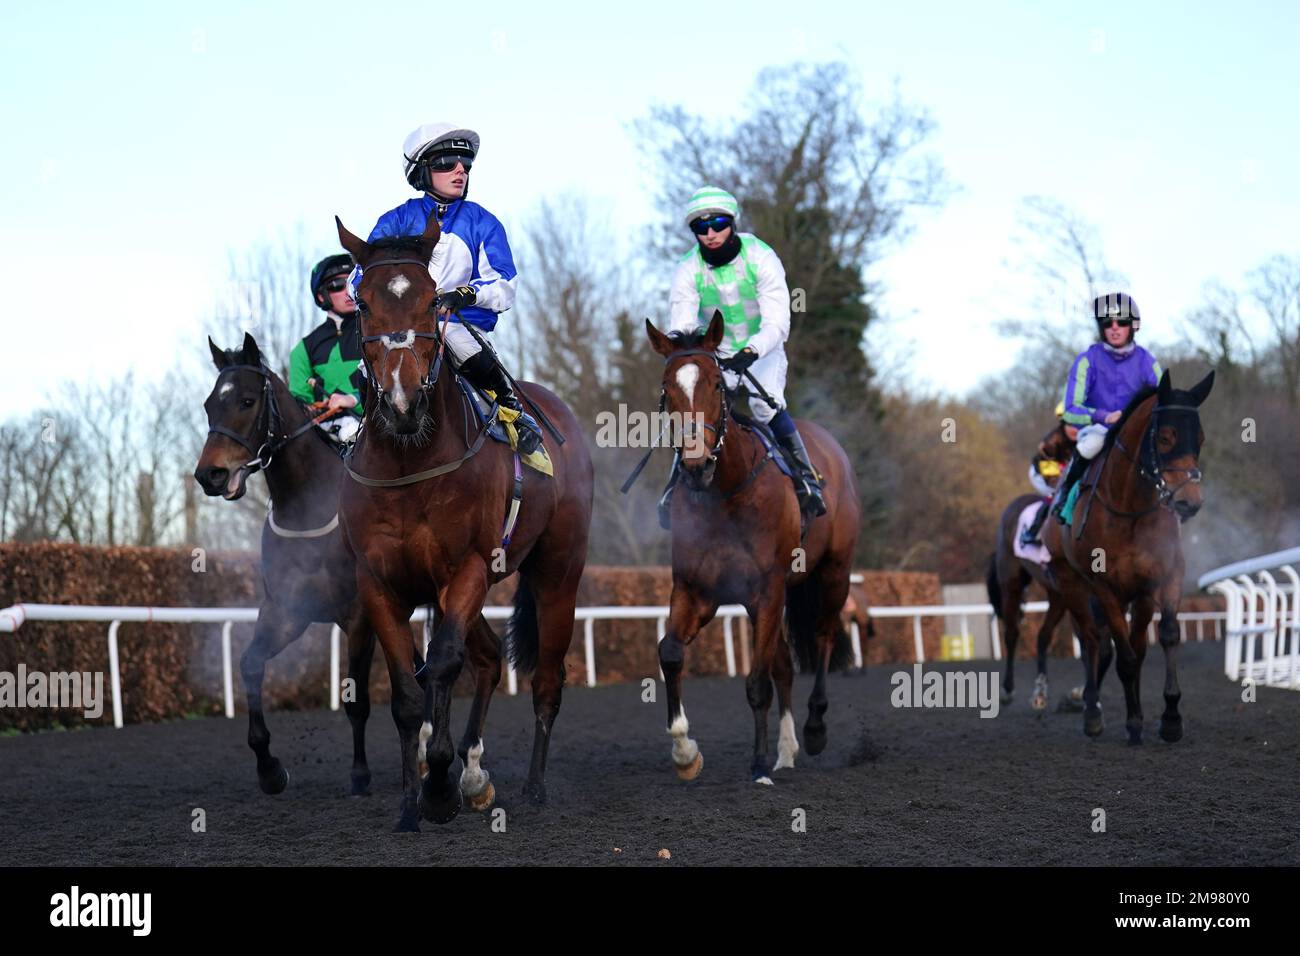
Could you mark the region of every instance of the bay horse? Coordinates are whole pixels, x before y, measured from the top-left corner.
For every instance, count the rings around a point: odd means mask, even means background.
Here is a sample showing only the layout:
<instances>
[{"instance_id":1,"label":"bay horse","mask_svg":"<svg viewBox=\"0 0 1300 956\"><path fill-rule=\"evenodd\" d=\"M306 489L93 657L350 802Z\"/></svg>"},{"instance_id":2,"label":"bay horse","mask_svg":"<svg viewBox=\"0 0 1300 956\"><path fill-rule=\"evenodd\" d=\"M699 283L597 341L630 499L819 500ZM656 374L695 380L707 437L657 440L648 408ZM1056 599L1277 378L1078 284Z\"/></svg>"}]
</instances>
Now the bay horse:
<instances>
[{"instance_id":1,"label":"bay horse","mask_svg":"<svg viewBox=\"0 0 1300 956\"><path fill-rule=\"evenodd\" d=\"M246 333L241 347L224 351L208 339L218 378L204 404L210 429L193 476L206 495L233 501L243 497L249 476L260 470L266 479L272 505L261 535L262 600L255 627L255 637L239 661L248 702L248 741L256 756L259 785L267 795L284 791L290 774L270 751L270 736L263 713L262 690L267 662L300 636L311 622L336 623L348 637L349 674L355 693L345 695L344 706L353 731L352 795L367 794L371 777L365 754L365 726L370 712L369 677L375 641L373 632L365 625L357 596L354 563L340 531L337 505L344 464L282 379L265 365L254 337Z\"/></svg>"},{"instance_id":2,"label":"bay horse","mask_svg":"<svg viewBox=\"0 0 1300 956\"><path fill-rule=\"evenodd\" d=\"M392 708L401 746L403 796L396 830L417 832L419 815L437 824L451 821L467 796L473 809L487 809L494 793L482 764L484 726L490 697L500 679L501 647L480 613L489 587L516 572L520 574L506 643L513 663L522 671L533 670L534 741L525 797L538 805L546 802L545 771L549 742L561 702L566 653L572 637L577 591L586 558L594 485L592 462L575 415L556 395L533 383L519 383L522 391L569 439L548 445L554 476L523 468L508 445L486 440L486 424L474 435L473 418L453 373L442 374L444 346L436 312L437 288L427 268L441 232L436 217L430 216L424 234L365 242L336 221L340 242L364 271L356 295L367 381L364 424L351 456L340 498L341 523L356 559L356 584L364 613L384 649L393 689ZM476 695L458 752L464 765L459 784L451 771L450 694L468 652L476 673ZM407 623L415 606L436 605L440 617L428 651L422 692ZM417 764L422 712L432 724L425 753L429 772L422 785Z\"/></svg>"},{"instance_id":3,"label":"bay horse","mask_svg":"<svg viewBox=\"0 0 1300 956\"><path fill-rule=\"evenodd\" d=\"M1015 555L1015 547L1018 536L1018 520L1025 509L1036 503L1042 504L1044 499L1036 494L1023 494L1012 500L1000 517L995 549L990 559L986 582L989 597L995 616L1003 622L1006 646L1005 669L1000 698L1002 705L1012 703L1014 688L1014 660L1023 620L1022 603L1031 582L1037 582L1047 593L1048 609L1038 630L1036 643L1037 675L1029 704L1036 713L1045 712L1048 701L1047 655L1053 633L1065 613L1065 604L1048 578L1045 566L1036 561ZM1053 461L1066 460L1076 443L1063 421L1058 423L1039 443L1038 456Z\"/></svg>"},{"instance_id":4,"label":"bay horse","mask_svg":"<svg viewBox=\"0 0 1300 956\"><path fill-rule=\"evenodd\" d=\"M646 331L653 349L665 359L661 395L670 418L686 422L679 454L682 479L671 505L672 588L666 633L658 651L666 688L672 760L679 778L696 779L704 765L697 742L691 739L682 699L682 671L685 649L725 603L743 604L753 624L754 654L745 689L754 719L753 781L770 785L773 770L792 767L798 749L791 704L793 665L782 625L783 610L803 669L816 671L803 738L807 751L815 756L826 747L826 672L841 663L846 645L840 615L849 591L851 565L858 533L859 507L853 472L845 453L827 431L810 422L798 422L814 466L822 473L827 514L811 520L801 542L801 513L792 482L772 462L773 455L755 433L733 417L717 352L724 330L721 312L716 312L706 331L668 337L647 320ZM776 766L769 763L767 720L774 679L781 713Z\"/></svg>"},{"instance_id":5,"label":"bay horse","mask_svg":"<svg viewBox=\"0 0 1300 956\"><path fill-rule=\"evenodd\" d=\"M1167 743L1182 739L1181 695L1176 666L1180 636L1177 619L1185 568L1179 525L1196 514L1203 505L1199 456L1204 440L1198 409L1213 388L1214 371L1186 392L1172 387L1169 371L1164 372L1157 386L1145 388L1134 396L1108 433L1101 452L1082 479L1070 527L1049 520L1044 540L1051 555L1049 574L1081 629L1085 664L1084 731L1089 737L1101 734L1104 727L1098 695L1102 646L1113 640L1116 672L1125 689L1127 741L1133 746L1142 743L1143 719L1140 697L1140 678L1147 645L1146 632L1158 605L1160 611L1159 640L1165 655L1164 709L1158 732ZM1131 607L1131 623L1124 615Z\"/></svg>"}]
</instances>

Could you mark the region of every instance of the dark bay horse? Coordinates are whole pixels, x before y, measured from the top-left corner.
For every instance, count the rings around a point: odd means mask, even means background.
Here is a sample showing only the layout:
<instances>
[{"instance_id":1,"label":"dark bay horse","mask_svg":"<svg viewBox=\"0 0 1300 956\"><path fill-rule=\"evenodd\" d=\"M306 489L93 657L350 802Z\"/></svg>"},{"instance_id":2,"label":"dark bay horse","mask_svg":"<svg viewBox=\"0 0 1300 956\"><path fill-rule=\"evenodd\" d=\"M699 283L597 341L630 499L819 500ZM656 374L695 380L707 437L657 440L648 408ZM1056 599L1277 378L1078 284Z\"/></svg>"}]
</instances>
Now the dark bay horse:
<instances>
[{"instance_id":1,"label":"dark bay horse","mask_svg":"<svg viewBox=\"0 0 1300 956\"><path fill-rule=\"evenodd\" d=\"M1139 391L1110 430L1097 460L1081 480L1071 527L1049 520L1044 540L1052 556L1048 572L1081 629L1085 664L1084 733L1097 737L1104 727L1098 695L1101 650L1106 641L1113 641L1117 674L1125 690L1129 744L1142 743L1143 717L1140 699L1140 674L1147 647L1146 631L1158 606L1161 614L1159 638L1166 662L1165 705L1158 733L1168 743L1181 739L1180 693L1176 665L1180 637L1177 618L1185 574L1179 524L1195 515L1203 503L1199 457L1204 439L1198 409L1213 388L1213 370L1189 391L1174 390L1167 370L1158 385ZM1131 607L1131 623L1124 615Z\"/></svg>"},{"instance_id":2,"label":"dark bay horse","mask_svg":"<svg viewBox=\"0 0 1300 956\"><path fill-rule=\"evenodd\" d=\"M702 754L690 734L681 693L684 650L725 603L743 604L753 624L754 652L746 689L755 727L752 780L771 785L771 770L792 767L798 749L791 704L793 666L782 626L783 610L802 666L816 674L804 731L804 746L814 756L825 748L826 673L839 662L845 644L840 614L849 591L851 564L859 527L859 507L853 472L844 452L827 431L810 422L798 423L814 466L823 474L827 513L811 521L802 543L800 507L790 479L781 473L758 437L732 416L717 352L723 333L722 313L716 313L706 332L671 339L646 320L647 333L654 350L664 357L663 394L665 411L687 423L679 456L683 485L673 497L671 521L673 583L668 624L658 652L666 686L673 762L680 778L693 780L702 770ZM769 762L767 721L775 679L781 714L776 767Z\"/></svg>"},{"instance_id":3,"label":"dark bay horse","mask_svg":"<svg viewBox=\"0 0 1300 956\"><path fill-rule=\"evenodd\" d=\"M269 750L270 735L263 715L262 690L267 662L299 637L311 622L335 622L348 636L349 670L356 692L345 696L344 704L353 732L352 794L366 794L371 778L365 755L364 728L370 711L369 678L375 635L363 622L356 591L354 563L338 526L338 495L344 465L313 424L312 418L279 378L263 362L256 341L247 333L241 348L224 351L208 340L218 377L205 403L210 430L193 475L206 494L235 500L243 496L249 476L260 469L266 479L272 507L262 531L261 556L264 598L258 613L254 639L241 658L241 671L247 694L249 721L248 743L256 754L259 785L268 795L283 792L290 774Z\"/></svg>"},{"instance_id":4,"label":"dark bay horse","mask_svg":"<svg viewBox=\"0 0 1300 956\"><path fill-rule=\"evenodd\" d=\"M565 654L571 641L578 584L585 565L594 486L592 462L576 417L554 394L530 382L519 386L568 439L547 444L554 476L523 469L509 446L484 439L445 360L436 307L436 287L427 267L441 232L433 215L423 235L365 242L337 223L340 242L363 270L357 297L366 372L365 423L351 457L340 500L341 521L356 560L356 582L364 612L383 646L393 687L392 708L401 743L403 796L397 830L418 831L418 816L443 824L458 814L464 794L477 810L491 804L490 783L481 765L487 708L500 676L500 647L480 613L489 587L517 571L520 575L507 639L511 658L520 670L533 670L534 743L525 796L544 804L547 749L561 700ZM450 734L450 694L468 652L476 674L476 694L459 752L464 765L459 784L450 770L455 757ZM423 692L407 623L414 608L425 603L439 608L439 622L429 648ZM429 713L432 725L425 755L430 770L422 785L416 764L422 713ZM522 496L512 532L505 532L518 490Z\"/></svg>"},{"instance_id":5,"label":"dark bay horse","mask_svg":"<svg viewBox=\"0 0 1300 956\"><path fill-rule=\"evenodd\" d=\"M1017 523L1025 509L1036 503L1042 504L1044 499L1036 494L1024 494L1012 500L1000 517L995 551L991 557L987 579L988 594L995 614L1003 623L1006 649L1004 678L1000 698L1003 705L1013 700L1015 655L1023 620L1022 603L1031 582L1037 582L1046 591L1049 606L1037 634L1037 676L1030 700L1031 709L1041 714L1046 709L1048 700L1047 653L1053 632L1065 613L1065 605L1048 578L1045 566L1036 561L1018 556L1014 551L1019 533ZM1064 422L1059 422L1039 443L1038 456L1050 461L1066 462L1076 444Z\"/></svg>"}]
</instances>

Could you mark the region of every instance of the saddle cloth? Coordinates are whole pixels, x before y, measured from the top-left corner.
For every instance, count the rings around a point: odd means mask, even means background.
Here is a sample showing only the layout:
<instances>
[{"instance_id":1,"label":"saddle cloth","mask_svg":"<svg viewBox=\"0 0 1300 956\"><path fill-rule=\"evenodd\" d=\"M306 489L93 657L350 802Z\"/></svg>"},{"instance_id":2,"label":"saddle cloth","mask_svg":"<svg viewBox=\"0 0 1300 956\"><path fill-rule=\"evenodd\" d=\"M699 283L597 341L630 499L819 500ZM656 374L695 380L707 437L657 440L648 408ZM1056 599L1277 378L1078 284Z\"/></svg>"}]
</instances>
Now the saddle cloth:
<instances>
[{"instance_id":1,"label":"saddle cloth","mask_svg":"<svg viewBox=\"0 0 1300 956\"><path fill-rule=\"evenodd\" d=\"M520 415L536 427L536 421L526 412L515 413L511 410L498 408L497 414L488 426L488 436L495 441L504 443L517 450L518 437L514 419ZM481 428L493 404L495 393L481 394L464 379L457 375L457 383L473 409L478 423ZM543 432L543 442L533 454L519 457L524 464L538 472L553 477L553 466L545 446L545 437Z\"/></svg>"},{"instance_id":2,"label":"saddle cloth","mask_svg":"<svg viewBox=\"0 0 1300 956\"><path fill-rule=\"evenodd\" d=\"M1016 557L1033 561L1039 564L1046 565L1050 559L1050 554L1041 541L1037 541L1032 545L1026 546L1021 543L1021 536L1033 521L1041 502L1035 502L1023 509L1017 521L1013 547L1013 552Z\"/></svg>"},{"instance_id":3,"label":"saddle cloth","mask_svg":"<svg viewBox=\"0 0 1300 956\"><path fill-rule=\"evenodd\" d=\"M733 409L732 416L743 426L748 428L756 434L764 447L765 453L770 454L778 468L785 476L794 480L795 476L783 451L778 445L768 428L749 416L737 412Z\"/></svg>"}]
</instances>

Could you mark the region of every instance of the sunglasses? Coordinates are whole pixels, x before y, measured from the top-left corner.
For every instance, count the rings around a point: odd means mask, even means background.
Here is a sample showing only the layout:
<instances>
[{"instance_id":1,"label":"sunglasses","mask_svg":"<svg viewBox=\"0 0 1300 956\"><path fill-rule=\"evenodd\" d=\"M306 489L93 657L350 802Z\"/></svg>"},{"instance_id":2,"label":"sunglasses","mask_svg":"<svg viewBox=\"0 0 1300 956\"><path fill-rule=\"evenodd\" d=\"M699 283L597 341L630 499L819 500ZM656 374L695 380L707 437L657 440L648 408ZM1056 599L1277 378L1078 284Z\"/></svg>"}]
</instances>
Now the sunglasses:
<instances>
[{"instance_id":1,"label":"sunglasses","mask_svg":"<svg viewBox=\"0 0 1300 956\"><path fill-rule=\"evenodd\" d=\"M724 215L717 215L709 218L699 218L691 222L690 227L696 235L704 235L711 230L719 233L733 224L732 217Z\"/></svg>"},{"instance_id":2,"label":"sunglasses","mask_svg":"<svg viewBox=\"0 0 1300 956\"><path fill-rule=\"evenodd\" d=\"M1108 328L1114 325L1123 328L1129 328L1132 324L1133 318L1111 318L1099 320L1102 328Z\"/></svg>"},{"instance_id":3,"label":"sunglasses","mask_svg":"<svg viewBox=\"0 0 1300 956\"><path fill-rule=\"evenodd\" d=\"M467 171L473 166L473 157L465 154L457 153L446 153L424 160L421 164L427 166L431 171L440 173L453 171L458 163Z\"/></svg>"},{"instance_id":4,"label":"sunglasses","mask_svg":"<svg viewBox=\"0 0 1300 956\"><path fill-rule=\"evenodd\" d=\"M347 288L347 279L344 277L339 277L326 282L326 290L331 293L335 293L343 291Z\"/></svg>"}]
</instances>

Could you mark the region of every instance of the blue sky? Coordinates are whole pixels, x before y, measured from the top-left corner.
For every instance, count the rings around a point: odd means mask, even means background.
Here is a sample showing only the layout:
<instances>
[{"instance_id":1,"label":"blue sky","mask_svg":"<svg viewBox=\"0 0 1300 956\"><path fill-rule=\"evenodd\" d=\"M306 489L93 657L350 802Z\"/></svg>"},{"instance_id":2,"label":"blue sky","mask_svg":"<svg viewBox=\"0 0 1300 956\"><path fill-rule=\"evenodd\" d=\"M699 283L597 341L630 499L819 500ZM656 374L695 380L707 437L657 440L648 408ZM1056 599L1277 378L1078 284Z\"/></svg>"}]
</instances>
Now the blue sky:
<instances>
[{"instance_id":1,"label":"blue sky","mask_svg":"<svg viewBox=\"0 0 1300 956\"><path fill-rule=\"evenodd\" d=\"M0 417L28 411L57 387L71 349L83 376L114 376L129 363L151 378L186 350L203 349L203 316L218 293L229 253L303 222L323 254L335 251L332 214L364 233L380 212L412 196L401 177L400 142L418 123L444 118L475 127L484 139L472 193L512 227L542 198L571 189L590 195L630 239L654 216L653 186L626 127L658 102L718 117L743 109L754 75L763 66L843 58L857 70L870 98L885 100L896 79L906 100L928 109L939 126L930 144L960 190L941 211L922 215L913 238L874 270L890 318L872 342L887 351L911 348L910 381L959 393L1013 357L1000 325L1008 300L1026 294L1026 279L1009 266L1017 205L1024 195L1043 194L1069 204L1100 227L1110 263L1129 276L1144 315L1143 340L1156 344L1181 338L1180 319L1211 277L1233 282L1274 252L1299 252L1300 180L1293 172L1300 141L1293 100L1300 87L1300 6L1283 3L1030 4L748 2L731 10L674 1L626 9L593 3L497 3L473 8L397 3L359 13L344 3L256 4L225 2L12 5L0 41L0 115L7 145L0 152L0 252L14 281L4 324L59 335L18 342L0 398Z\"/></svg>"}]
</instances>

